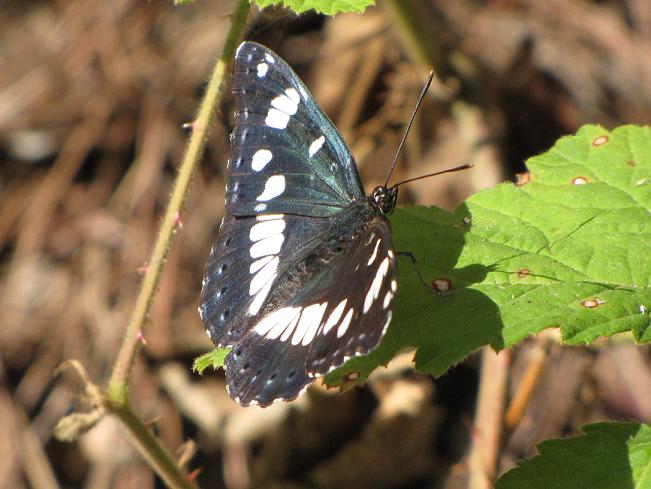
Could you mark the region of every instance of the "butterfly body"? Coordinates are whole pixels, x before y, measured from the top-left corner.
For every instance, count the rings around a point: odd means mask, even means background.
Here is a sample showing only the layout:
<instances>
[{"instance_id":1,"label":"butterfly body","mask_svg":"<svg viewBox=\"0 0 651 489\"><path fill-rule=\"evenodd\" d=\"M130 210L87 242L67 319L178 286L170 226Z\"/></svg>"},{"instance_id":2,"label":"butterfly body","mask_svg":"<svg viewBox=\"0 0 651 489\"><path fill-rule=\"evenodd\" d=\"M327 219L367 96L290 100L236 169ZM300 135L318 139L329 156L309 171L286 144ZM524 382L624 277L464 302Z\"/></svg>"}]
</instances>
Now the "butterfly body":
<instances>
[{"instance_id":1,"label":"butterfly body","mask_svg":"<svg viewBox=\"0 0 651 489\"><path fill-rule=\"evenodd\" d=\"M257 43L244 42L237 51L234 76L235 115L226 196L226 212L218 238L211 251L203 282L200 312L213 343L232 349L224 361L229 394L242 405L257 404L265 406L275 401L295 398L314 378L327 373L352 356L367 353L377 346L391 319L391 308L397 287L395 258L387 214L395 207L397 188L377 187L369 197L365 195L353 157L332 123L328 120L297 76L279 56Z\"/></svg>"}]
</instances>

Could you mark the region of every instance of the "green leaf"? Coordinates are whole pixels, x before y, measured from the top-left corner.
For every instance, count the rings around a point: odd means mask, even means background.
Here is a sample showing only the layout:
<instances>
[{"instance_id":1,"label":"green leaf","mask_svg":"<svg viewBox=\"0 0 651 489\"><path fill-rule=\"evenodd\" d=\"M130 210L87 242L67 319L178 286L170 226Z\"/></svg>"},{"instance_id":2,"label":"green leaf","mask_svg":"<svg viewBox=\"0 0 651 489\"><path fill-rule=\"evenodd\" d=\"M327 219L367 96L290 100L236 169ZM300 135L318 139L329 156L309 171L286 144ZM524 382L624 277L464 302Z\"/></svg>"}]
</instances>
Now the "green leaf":
<instances>
[{"instance_id":1,"label":"green leaf","mask_svg":"<svg viewBox=\"0 0 651 489\"><path fill-rule=\"evenodd\" d=\"M193 371L203 374L204 370L209 367L212 367L216 370L223 366L225 357L229 353L230 349L226 348L216 348L211 351L204 354L196 358L193 363Z\"/></svg>"},{"instance_id":2,"label":"green leaf","mask_svg":"<svg viewBox=\"0 0 651 489\"><path fill-rule=\"evenodd\" d=\"M446 294L434 294L423 286L409 260L399 259L400 279L392 324L380 346L368 356L353 359L326 377L329 385L338 385L347 374L355 371L362 382L375 367L385 364L403 348L416 348L416 369L437 376L486 343L498 351L546 328L560 328L563 341L569 344L588 343L599 337L630 331L638 342L650 342L651 276L651 127L623 126L611 132L593 125L581 128L576 136L562 137L550 151L528 160L529 182L519 186L509 183L473 195L453 213L433 207L398 208L391 219L397 251L412 251L427 285L435 279L449 280L453 289Z\"/></svg>"},{"instance_id":3,"label":"green leaf","mask_svg":"<svg viewBox=\"0 0 651 489\"><path fill-rule=\"evenodd\" d=\"M582 431L586 434L578 437L559 440L548 440L537 445L540 455L520 463L518 467L504 474L495 484L495 489L549 489L553 488L572 489L639 489L651 487L651 426L637 423L600 423L583 426Z\"/></svg>"},{"instance_id":4,"label":"green leaf","mask_svg":"<svg viewBox=\"0 0 651 489\"><path fill-rule=\"evenodd\" d=\"M255 2L261 9L272 5L279 6L283 5L288 8L299 14L313 9L318 13L329 15L334 15L340 13L354 12L361 13L369 6L375 4L374 0L255 0Z\"/></svg>"}]
</instances>

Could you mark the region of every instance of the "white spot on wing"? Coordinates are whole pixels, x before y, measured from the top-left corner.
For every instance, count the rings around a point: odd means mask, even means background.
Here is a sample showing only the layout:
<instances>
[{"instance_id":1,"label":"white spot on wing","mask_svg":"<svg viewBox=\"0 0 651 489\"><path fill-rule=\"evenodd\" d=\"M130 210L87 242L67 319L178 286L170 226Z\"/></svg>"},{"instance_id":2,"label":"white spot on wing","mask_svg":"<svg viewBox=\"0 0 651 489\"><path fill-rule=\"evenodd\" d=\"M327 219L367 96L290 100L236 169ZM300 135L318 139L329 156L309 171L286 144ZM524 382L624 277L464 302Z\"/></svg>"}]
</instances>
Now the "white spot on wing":
<instances>
[{"instance_id":1,"label":"white spot on wing","mask_svg":"<svg viewBox=\"0 0 651 489\"><path fill-rule=\"evenodd\" d=\"M383 303L383 309L386 309L389 305L393 297L393 293L391 291L387 291Z\"/></svg>"},{"instance_id":2,"label":"white spot on wing","mask_svg":"<svg viewBox=\"0 0 651 489\"><path fill-rule=\"evenodd\" d=\"M367 263L368 266L370 266L376 258L378 249L381 241L382 240L378 239L375 246L374 250L370 258Z\"/></svg>"},{"instance_id":3,"label":"white spot on wing","mask_svg":"<svg viewBox=\"0 0 651 489\"><path fill-rule=\"evenodd\" d=\"M392 311L389 311L388 316L387 314L387 319L383 327L382 333L381 336L382 336L385 334L388 327L391 321L392 317Z\"/></svg>"},{"instance_id":4,"label":"white spot on wing","mask_svg":"<svg viewBox=\"0 0 651 489\"><path fill-rule=\"evenodd\" d=\"M276 219L282 219L284 216L284 214L267 214L263 215L260 215L256 216L256 220L259 221L266 221Z\"/></svg>"},{"instance_id":5,"label":"white spot on wing","mask_svg":"<svg viewBox=\"0 0 651 489\"><path fill-rule=\"evenodd\" d=\"M300 344L313 322L319 323L325 310L325 302L322 308L322 304L314 304L304 308L294 334L292 337L291 342L294 346Z\"/></svg>"},{"instance_id":6,"label":"white spot on wing","mask_svg":"<svg viewBox=\"0 0 651 489\"><path fill-rule=\"evenodd\" d=\"M255 171L261 171L271 160L273 155L271 151L267 149L260 149L253 155L252 160L252 169Z\"/></svg>"},{"instance_id":7,"label":"white spot on wing","mask_svg":"<svg viewBox=\"0 0 651 489\"><path fill-rule=\"evenodd\" d=\"M300 96L297 91L293 88L289 88L285 90L285 92L286 96L291 99L297 106L300 101Z\"/></svg>"},{"instance_id":8,"label":"white spot on wing","mask_svg":"<svg viewBox=\"0 0 651 489\"><path fill-rule=\"evenodd\" d=\"M254 207L254 211L259 212L263 211L266 209L267 205L263 203L259 204L258 204Z\"/></svg>"},{"instance_id":9,"label":"white spot on wing","mask_svg":"<svg viewBox=\"0 0 651 489\"><path fill-rule=\"evenodd\" d=\"M261 240L253 244L249 250L251 258L259 258L263 256L270 255L274 255L278 254L281 248L284 238L283 234L277 234Z\"/></svg>"},{"instance_id":10,"label":"white spot on wing","mask_svg":"<svg viewBox=\"0 0 651 489\"><path fill-rule=\"evenodd\" d=\"M285 219L278 219L276 220L270 220L259 222L251 227L249 234L250 240L255 242L268 237L278 234L282 233L285 228Z\"/></svg>"},{"instance_id":11,"label":"white spot on wing","mask_svg":"<svg viewBox=\"0 0 651 489\"><path fill-rule=\"evenodd\" d=\"M367 313L371 306L374 300L377 299L382 283L382 281L388 269L389 263L389 259L390 258L386 257L379 266L375 276L365 298L363 310L364 313Z\"/></svg>"},{"instance_id":12,"label":"white spot on wing","mask_svg":"<svg viewBox=\"0 0 651 489\"><path fill-rule=\"evenodd\" d=\"M257 66L257 74L258 78L262 78L266 76L269 67L268 64L264 63L259 63Z\"/></svg>"},{"instance_id":13,"label":"white spot on wing","mask_svg":"<svg viewBox=\"0 0 651 489\"><path fill-rule=\"evenodd\" d=\"M265 188L262 194L259 195L256 200L259 201L268 201L275 197L279 196L284 192L286 184L285 177L282 175L274 175L269 177L265 183Z\"/></svg>"},{"instance_id":14,"label":"white spot on wing","mask_svg":"<svg viewBox=\"0 0 651 489\"><path fill-rule=\"evenodd\" d=\"M275 278L275 273L258 294L255 297L250 306L248 311L249 315L254 315L258 313L268 294Z\"/></svg>"},{"instance_id":15,"label":"white spot on wing","mask_svg":"<svg viewBox=\"0 0 651 489\"><path fill-rule=\"evenodd\" d=\"M391 281L390 287L392 292L395 293L397 290L397 282L395 279Z\"/></svg>"},{"instance_id":16,"label":"white spot on wing","mask_svg":"<svg viewBox=\"0 0 651 489\"><path fill-rule=\"evenodd\" d=\"M278 321L274 328L270 330L266 337L269 339L275 339L281 336L288 329L293 330L294 326L300 315L302 308L298 307L292 308L283 308L287 309L282 317Z\"/></svg>"},{"instance_id":17,"label":"white spot on wing","mask_svg":"<svg viewBox=\"0 0 651 489\"><path fill-rule=\"evenodd\" d=\"M295 100L287 95L280 95L271 100L271 107L278 109L288 115L293 115L297 112L298 106L297 107L298 100Z\"/></svg>"},{"instance_id":18,"label":"white spot on wing","mask_svg":"<svg viewBox=\"0 0 651 489\"><path fill-rule=\"evenodd\" d=\"M279 129L285 129L289 121L290 117L296 113L298 109L298 104L300 101L300 96L294 88L289 88L285 90L285 94L275 97L271 102L271 106L264 122L269 126Z\"/></svg>"},{"instance_id":19,"label":"white spot on wing","mask_svg":"<svg viewBox=\"0 0 651 489\"><path fill-rule=\"evenodd\" d=\"M302 345L306 346L310 344L316 335L326 308L327 308L328 302L323 302L320 309L313 319L308 329L303 337L302 341Z\"/></svg>"},{"instance_id":20,"label":"white spot on wing","mask_svg":"<svg viewBox=\"0 0 651 489\"><path fill-rule=\"evenodd\" d=\"M273 312L265 317L260 321L256 325L253 329L254 332L262 336L265 336L270 339L275 339L282 333L287 325L291 322L295 315L300 312L300 308L284 307Z\"/></svg>"},{"instance_id":21,"label":"white spot on wing","mask_svg":"<svg viewBox=\"0 0 651 489\"><path fill-rule=\"evenodd\" d=\"M288 340L294 331L297 323L300 317L300 313L301 313L303 309L301 308L297 308L297 314L284 331L281 337L280 336L280 341L284 342Z\"/></svg>"},{"instance_id":22,"label":"white spot on wing","mask_svg":"<svg viewBox=\"0 0 651 489\"><path fill-rule=\"evenodd\" d=\"M287 127L290 117L291 116L275 108L271 108L268 113L265 120L265 124L270 127L278 129L284 129Z\"/></svg>"},{"instance_id":23,"label":"white spot on wing","mask_svg":"<svg viewBox=\"0 0 651 489\"><path fill-rule=\"evenodd\" d=\"M325 137L323 135L313 141L310 146L308 150L309 156L312 157L316 152L320 150L323 145L325 141Z\"/></svg>"},{"instance_id":24,"label":"white spot on wing","mask_svg":"<svg viewBox=\"0 0 651 489\"><path fill-rule=\"evenodd\" d=\"M327 334L339 321L347 303L347 299L342 300L330 314L325 324L323 329L322 334Z\"/></svg>"},{"instance_id":25,"label":"white spot on wing","mask_svg":"<svg viewBox=\"0 0 651 489\"><path fill-rule=\"evenodd\" d=\"M345 334L351 322L353 316L354 310L351 308L346 315L339 326L337 330L337 337L340 338Z\"/></svg>"},{"instance_id":26,"label":"white spot on wing","mask_svg":"<svg viewBox=\"0 0 651 489\"><path fill-rule=\"evenodd\" d=\"M265 53L265 60L271 64L273 64L275 63L275 59L268 53Z\"/></svg>"},{"instance_id":27,"label":"white spot on wing","mask_svg":"<svg viewBox=\"0 0 651 489\"><path fill-rule=\"evenodd\" d=\"M277 268L279 263L279 258L276 256L267 264L260 270L256 274L251 280L249 286L249 295L253 296L261 290L267 283L273 277L275 277Z\"/></svg>"},{"instance_id":28,"label":"white spot on wing","mask_svg":"<svg viewBox=\"0 0 651 489\"><path fill-rule=\"evenodd\" d=\"M268 255L255 261L251 263L250 268L249 270L250 274L254 274L270 261L273 259L273 255Z\"/></svg>"}]
</instances>

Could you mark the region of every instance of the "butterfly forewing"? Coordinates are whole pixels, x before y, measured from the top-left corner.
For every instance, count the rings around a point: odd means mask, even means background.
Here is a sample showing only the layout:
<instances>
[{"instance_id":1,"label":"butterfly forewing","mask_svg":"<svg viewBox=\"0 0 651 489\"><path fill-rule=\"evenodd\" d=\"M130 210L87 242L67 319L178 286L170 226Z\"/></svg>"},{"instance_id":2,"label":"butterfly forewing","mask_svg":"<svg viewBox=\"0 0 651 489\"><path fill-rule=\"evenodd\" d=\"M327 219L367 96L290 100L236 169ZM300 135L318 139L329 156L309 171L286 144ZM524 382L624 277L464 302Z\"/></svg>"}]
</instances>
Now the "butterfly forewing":
<instances>
[{"instance_id":1,"label":"butterfly forewing","mask_svg":"<svg viewBox=\"0 0 651 489\"><path fill-rule=\"evenodd\" d=\"M232 152L229 162L226 202L227 210L235 215L250 215L262 213L285 213L309 216L333 216L353 202L364 198L361 182L352 155L333 125L320 109L303 84L287 64L273 52L256 43L244 42L237 51L233 84L235 103L234 129L231 135Z\"/></svg>"}]
</instances>

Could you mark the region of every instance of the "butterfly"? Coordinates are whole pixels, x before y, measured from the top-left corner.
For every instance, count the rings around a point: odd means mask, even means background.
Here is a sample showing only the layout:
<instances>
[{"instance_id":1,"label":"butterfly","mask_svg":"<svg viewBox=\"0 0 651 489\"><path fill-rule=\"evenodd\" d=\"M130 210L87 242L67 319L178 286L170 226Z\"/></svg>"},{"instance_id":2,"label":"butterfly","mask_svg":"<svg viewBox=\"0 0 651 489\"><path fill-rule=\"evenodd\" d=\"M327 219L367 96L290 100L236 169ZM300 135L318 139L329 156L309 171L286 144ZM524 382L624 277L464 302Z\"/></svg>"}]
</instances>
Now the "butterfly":
<instances>
[{"instance_id":1,"label":"butterfly","mask_svg":"<svg viewBox=\"0 0 651 489\"><path fill-rule=\"evenodd\" d=\"M323 376L353 356L367 354L379 344L391 320L393 304L397 290L397 272L390 225L387 216L396 205L398 187L377 186L367 197L353 156L338 131L288 64L268 48L253 42L243 42L236 52L232 90L234 97L234 127L230 137L232 151L227 166L226 213L208 259L203 281L199 311L209 337L217 346L232 348L223 362L229 395L241 405L267 406L275 401L295 399L316 377Z\"/></svg>"}]
</instances>

